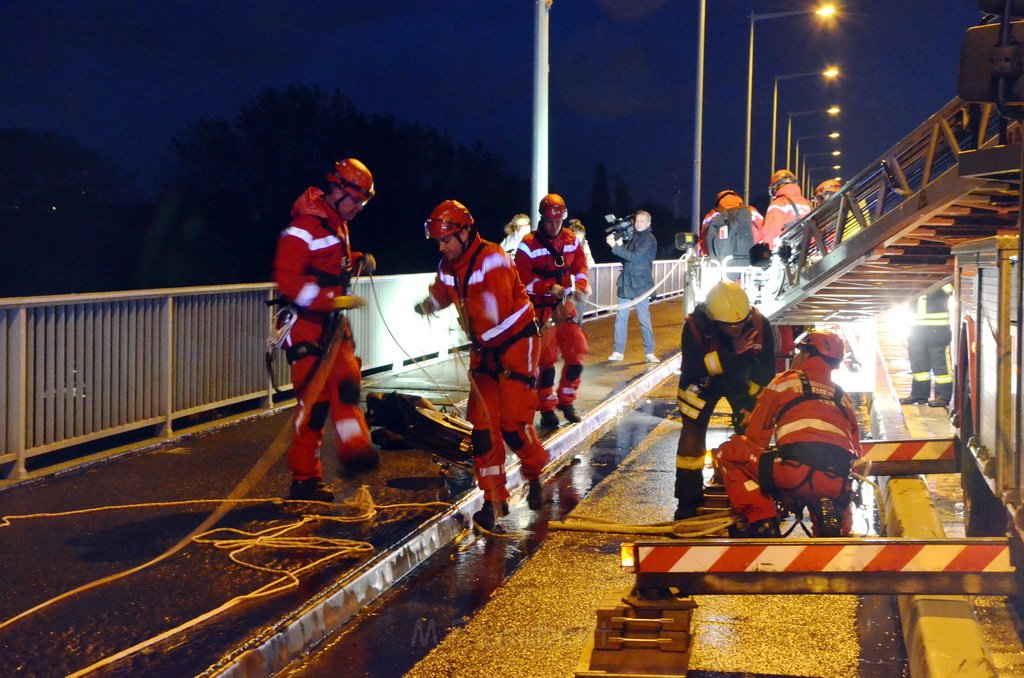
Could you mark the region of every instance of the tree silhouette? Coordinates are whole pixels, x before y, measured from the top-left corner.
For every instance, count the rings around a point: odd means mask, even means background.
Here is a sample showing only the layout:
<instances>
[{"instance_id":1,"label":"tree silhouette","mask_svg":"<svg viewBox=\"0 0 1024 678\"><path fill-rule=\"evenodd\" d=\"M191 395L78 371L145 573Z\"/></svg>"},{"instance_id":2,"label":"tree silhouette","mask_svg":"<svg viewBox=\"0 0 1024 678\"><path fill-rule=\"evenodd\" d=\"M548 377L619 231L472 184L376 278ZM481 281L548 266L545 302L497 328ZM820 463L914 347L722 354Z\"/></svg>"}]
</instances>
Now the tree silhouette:
<instances>
[{"instance_id":1,"label":"tree silhouette","mask_svg":"<svg viewBox=\"0 0 1024 678\"><path fill-rule=\"evenodd\" d=\"M528 199L528 182L505 171L502 160L479 145L469 147L455 143L448 135L417 124L399 123L391 116L362 114L341 93L327 94L316 88L293 86L283 91L269 90L242 109L235 122L203 121L195 124L174 142L174 157L168 169L170 182L147 232L145 254L138 281L151 284L200 284L268 280L276 239L289 219L291 204L308 185L322 187L334 161L347 157L359 157L374 173L377 196L351 224L354 248L376 254L380 274L431 271L439 260L435 246L424 240L422 224L433 208L444 199L456 198L468 206L485 238L501 239L501 227Z\"/></svg>"}]
</instances>

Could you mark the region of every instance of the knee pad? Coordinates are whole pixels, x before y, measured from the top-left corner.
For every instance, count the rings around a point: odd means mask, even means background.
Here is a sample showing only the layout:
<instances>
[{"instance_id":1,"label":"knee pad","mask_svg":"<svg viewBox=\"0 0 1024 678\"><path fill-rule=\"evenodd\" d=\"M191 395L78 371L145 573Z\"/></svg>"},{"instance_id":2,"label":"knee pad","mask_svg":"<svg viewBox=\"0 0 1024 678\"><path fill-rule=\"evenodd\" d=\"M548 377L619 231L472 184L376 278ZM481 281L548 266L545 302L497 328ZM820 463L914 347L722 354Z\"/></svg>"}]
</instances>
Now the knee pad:
<instances>
[{"instance_id":1,"label":"knee pad","mask_svg":"<svg viewBox=\"0 0 1024 678\"><path fill-rule=\"evenodd\" d=\"M311 408L307 426L310 430L318 430L322 429L327 417L329 409L329 403L325 402L317 402Z\"/></svg>"},{"instance_id":2,"label":"knee pad","mask_svg":"<svg viewBox=\"0 0 1024 678\"><path fill-rule=\"evenodd\" d=\"M542 369L539 376L539 387L544 388L551 388L554 384L556 371L553 366Z\"/></svg>"},{"instance_id":3,"label":"knee pad","mask_svg":"<svg viewBox=\"0 0 1024 678\"><path fill-rule=\"evenodd\" d=\"M571 364L573 365L568 365L563 368L565 379L569 381L574 381L580 378L583 370L583 364Z\"/></svg>"},{"instance_id":4,"label":"knee pad","mask_svg":"<svg viewBox=\"0 0 1024 678\"><path fill-rule=\"evenodd\" d=\"M339 383L338 392L341 402L348 404L358 404L360 401L360 386L355 380L346 380Z\"/></svg>"},{"instance_id":5,"label":"knee pad","mask_svg":"<svg viewBox=\"0 0 1024 678\"><path fill-rule=\"evenodd\" d=\"M506 444L513 450L519 450L525 445L525 441L519 430L507 431L502 430L501 434Z\"/></svg>"},{"instance_id":6,"label":"knee pad","mask_svg":"<svg viewBox=\"0 0 1024 678\"><path fill-rule=\"evenodd\" d=\"M474 457L480 457L485 455L492 450L492 445L490 435L490 430L486 429L474 429L471 433L471 439L473 446L473 451L472 453Z\"/></svg>"}]
</instances>

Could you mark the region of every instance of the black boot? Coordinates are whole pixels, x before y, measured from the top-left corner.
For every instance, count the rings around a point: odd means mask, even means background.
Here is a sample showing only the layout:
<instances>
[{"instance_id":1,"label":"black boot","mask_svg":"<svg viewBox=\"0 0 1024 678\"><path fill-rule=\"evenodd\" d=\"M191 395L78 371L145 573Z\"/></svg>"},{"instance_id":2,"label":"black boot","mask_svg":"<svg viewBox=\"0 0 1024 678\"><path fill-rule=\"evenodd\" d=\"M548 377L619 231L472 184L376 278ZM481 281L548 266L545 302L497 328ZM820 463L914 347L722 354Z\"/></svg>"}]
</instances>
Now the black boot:
<instances>
[{"instance_id":1,"label":"black boot","mask_svg":"<svg viewBox=\"0 0 1024 678\"><path fill-rule=\"evenodd\" d=\"M532 479L528 481L527 503L530 509L536 511L542 509L544 501L542 484L539 479Z\"/></svg>"},{"instance_id":2,"label":"black boot","mask_svg":"<svg viewBox=\"0 0 1024 678\"><path fill-rule=\"evenodd\" d=\"M329 502L333 502L334 494L325 484L322 478L312 478L304 480L293 480L289 494L289 499L295 500Z\"/></svg>"},{"instance_id":3,"label":"black boot","mask_svg":"<svg viewBox=\"0 0 1024 678\"><path fill-rule=\"evenodd\" d=\"M675 513L675 520L696 516L698 508L704 505L703 484L703 471L676 468L675 496L678 502L678 507Z\"/></svg>"},{"instance_id":4,"label":"black boot","mask_svg":"<svg viewBox=\"0 0 1024 678\"><path fill-rule=\"evenodd\" d=\"M905 405L924 404L928 402L928 398L926 397L922 398L911 395L911 396L902 397L899 401L901 405Z\"/></svg>"},{"instance_id":5,"label":"black boot","mask_svg":"<svg viewBox=\"0 0 1024 678\"><path fill-rule=\"evenodd\" d=\"M499 502L496 510L495 502L485 500L482 508L473 514L473 521L476 526L488 532L501 533L505 530L498 522L502 517L508 513L508 507L507 502Z\"/></svg>"},{"instance_id":6,"label":"black boot","mask_svg":"<svg viewBox=\"0 0 1024 678\"><path fill-rule=\"evenodd\" d=\"M581 423L581 418L577 413L572 403L567 405L557 407L562 413L567 422L572 423Z\"/></svg>"},{"instance_id":7,"label":"black boot","mask_svg":"<svg viewBox=\"0 0 1024 678\"><path fill-rule=\"evenodd\" d=\"M541 411L540 427L543 429L556 429L560 424L558 418L554 411Z\"/></svg>"}]
</instances>

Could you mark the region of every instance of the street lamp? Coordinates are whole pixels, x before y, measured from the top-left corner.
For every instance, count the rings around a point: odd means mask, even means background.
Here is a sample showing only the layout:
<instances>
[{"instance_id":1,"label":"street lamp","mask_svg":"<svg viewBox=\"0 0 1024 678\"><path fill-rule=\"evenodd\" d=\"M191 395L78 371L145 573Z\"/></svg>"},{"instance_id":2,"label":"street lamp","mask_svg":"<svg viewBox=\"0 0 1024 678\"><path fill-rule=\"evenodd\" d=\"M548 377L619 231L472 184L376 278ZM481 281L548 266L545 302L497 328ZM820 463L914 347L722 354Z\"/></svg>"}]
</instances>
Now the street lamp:
<instances>
[{"instance_id":1,"label":"street lamp","mask_svg":"<svg viewBox=\"0 0 1024 678\"><path fill-rule=\"evenodd\" d=\"M756 21L803 15L815 14L824 18L831 17L836 14L836 7L831 4L824 4L814 10L803 10L756 14L752 13L749 17L748 77L747 107L746 114L746 152L744 176L744 200L749 203L750 170L751 158L752 130L752 110L754 59L754 30Z\"/></svg>"},{"instance_id":2,"label":"street lamp","mask_svg":"<svg viewBox=\"0 0 1024 678\"><path fill-rule=\"evenodd\" d=\"M815 190L813 177L813 173L822 170L829 170L830 177L837 181L841 181L841 177L834 175L841 169L841 165L836 164L834 165L824 165L807 168L807 172L805 190L805 195L809 195Z\"/></svg>"},{"instance_id":3,"label":"street lamp","mask_svg":"<svg viewBox=\"0 0 1024 678\"><path fill-rule=\"evenodd\" d=\"M824 113L833 116L838 115L841 111L839 106L834 105L826 109L821 109L804 111L790 112L788 115L786 152L786 167L790 167L790 153L792 145L793 118L806 115Z\"/></svg>"},{"instance_id":4,"label":"street lamp","mask_svg":"<svg viewBox=\"0 0 1024 678\"><path fill-rule=\"evenodd\" d=\"M778 94L778 86L780 81L804 77L819 75L827 80L831 80L837 77L840 73L837 67L831 66L822 71L816 71L801 73L775 76L773 99L772 122L771 165L771 172L776 171L776 150Z\"/></svg>"},{"instance_id":5,"label":"street lamp","mask_svg":"<svg viewBox=\"0 0 1024 678\"><path fill-rule=\"evenodd\" d=\"M839 132L835 131L827 134L801 136L796 139L794 157L794 174L799 176L800 156L800 142L809 139L826 138L837 139L841 136ZM838 156L842 154L839 150L835 150L830 153L834 156Z\"/></svg>"}]
</instances>

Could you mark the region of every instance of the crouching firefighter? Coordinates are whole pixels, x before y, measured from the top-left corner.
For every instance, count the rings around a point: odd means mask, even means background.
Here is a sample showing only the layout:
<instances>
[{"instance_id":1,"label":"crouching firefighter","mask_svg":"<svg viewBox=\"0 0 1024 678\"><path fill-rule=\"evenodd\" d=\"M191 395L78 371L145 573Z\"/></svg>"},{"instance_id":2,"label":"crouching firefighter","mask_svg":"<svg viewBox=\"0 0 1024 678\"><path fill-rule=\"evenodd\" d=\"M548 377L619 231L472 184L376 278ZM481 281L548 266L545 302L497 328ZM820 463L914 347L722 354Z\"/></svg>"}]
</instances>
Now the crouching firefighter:
<instances>
[{"instance_id":1,"label":"crouching firefighter","mask_svg":"<svg viewBox=\"0 0 1024 678\"><path fill-rule=\"evenodd\" d=\"M435 240L442 257L436 278L429 288L429 295L414 308L421 316L455 305L462 328L471 342L469 377L470 389L467 417L473 428L471 435L476 479L485 499L484 507L473 516L476 523L485 530L493 531L497 522L507 511L508 492L505 471L506 443L522 461L522 474L528 483L527 503L533 511L540 509L543 503L540 475L549 458L532 425L537 408L536 376L540 346L538 327L533 306L508 256L498 244L483 240L473 226L474 220L468 209L456 200L446 200L436 207L425 223L426 238Z\"/></svg>"},{"instance_id":2,"label":"crouching firefighter","mask_svg":"<svg viewBox=\"0 0 1024 678\"><path fill-rule=\"evenodd\" d=\"M364 306L362 299L349 293L349 285L354 274L372 274L376 264L372 255L353 251L350 247L348 225L374 195L372 175L361 161L351 158L336 163L327 177L325 190L310 186L292 205L292 220L279 237L274 262L274 281L283 300L291 305L296 317L283 340L298 407L304 416L296 417L297 428L287 456L293 479L289 496L293 499L333 501L333 493L324 483L319 451L328 414L334 425L342 476L376 467L379 456L371 441L369 429L360 406L361 368L347 318L341 311ZM324 359L332 340L339 342L336 356L329 369L324 388L317 395L304 392Z\"/></svg>"},{"instance_id":3,"label":"crouching firefighter","mask_svg":"<svg viewBox=\"0 0 1024 678\"><path fill-rule=\"evenodd\" d=\"M814 536L835 537L848 534L851 527L851 470L866 474L868 461L863 459L858 423L849 397L832 381L831 372L841 364L844 354L844 342L835 333L811 330L798 341L792 369L778 374L764 390L750 416L744 434L734 434L715 451L730 504L741 519L730 530L731 536L750 537L780 536L776 500L792 506L806 506L811 516ZM775 452L766 450L774 434L776 442Z\"/></svg>"}]
</instances>

